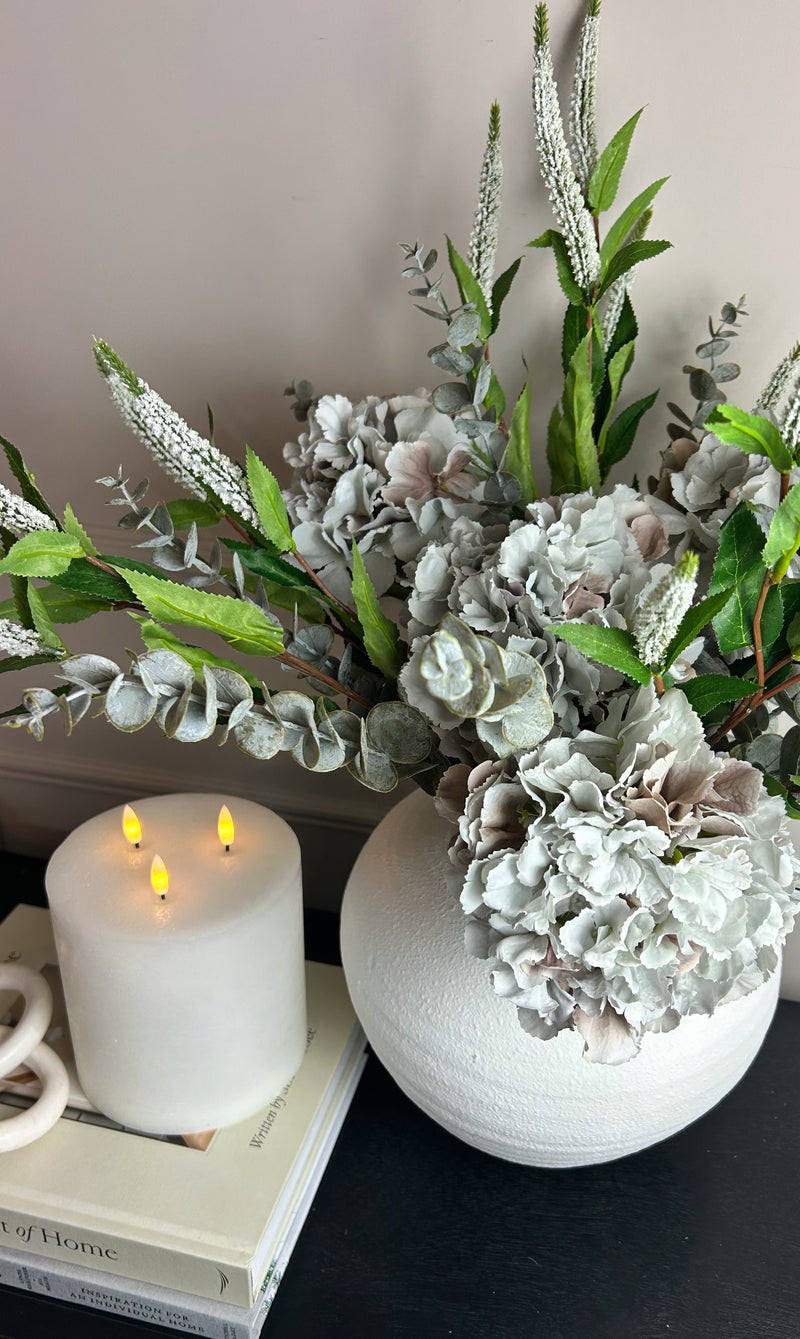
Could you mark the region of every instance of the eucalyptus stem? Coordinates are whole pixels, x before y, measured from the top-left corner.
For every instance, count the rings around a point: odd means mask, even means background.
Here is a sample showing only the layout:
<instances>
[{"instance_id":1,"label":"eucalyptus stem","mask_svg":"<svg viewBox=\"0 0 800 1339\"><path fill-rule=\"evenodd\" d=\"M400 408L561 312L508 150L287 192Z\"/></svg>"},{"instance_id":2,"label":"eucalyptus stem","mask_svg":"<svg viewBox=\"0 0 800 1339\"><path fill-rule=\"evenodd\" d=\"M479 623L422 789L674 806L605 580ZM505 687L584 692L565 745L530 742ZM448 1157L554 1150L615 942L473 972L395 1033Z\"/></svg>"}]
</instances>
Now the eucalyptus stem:
<instances>
[{"instance_id":1,"label":"eucalyptus stem","mask_svg":"<svg viewBox=\"0 0 800 1339\"><path fill-rule=\"evenodd\" d=\"M275 658L281 663L306 677L313 678L324 684L337 694L342 694L350 700L360 705L368 708L372 707L373 703L361 695L346 687L322 671L315 668L289 652L284 651Z\"/></svg>"}]
</instances>

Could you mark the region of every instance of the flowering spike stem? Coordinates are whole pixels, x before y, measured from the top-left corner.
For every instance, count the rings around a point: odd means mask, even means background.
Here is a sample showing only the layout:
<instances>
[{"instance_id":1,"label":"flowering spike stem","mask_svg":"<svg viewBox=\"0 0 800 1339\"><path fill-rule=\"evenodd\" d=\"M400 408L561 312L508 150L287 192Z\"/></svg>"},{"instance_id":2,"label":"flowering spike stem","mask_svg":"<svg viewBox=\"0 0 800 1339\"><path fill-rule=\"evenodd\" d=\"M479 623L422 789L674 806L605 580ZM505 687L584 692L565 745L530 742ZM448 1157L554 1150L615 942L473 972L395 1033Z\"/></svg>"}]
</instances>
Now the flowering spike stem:
<instances>
[{"instance_id":1,"label":"flowering spike stem","mask_svg":"<svg viewBox=\"0 0 800 1339\"><path fill-rule=\"evenodd\" d=\"M547 36L547 5L538 5L536 13L533 88L533 100L541 174L549 195L554 213L562 229L574 279L577 285L591 297L600 278L601 264L594 219L585 204L584 195L571 162L559 104L551 53Z\"/></svg>"},{"instance_id":2,"label":"flowering spike stem","mask_svg":"<svg viewBox=\"0 0 800 1339\"><path fill-rule=\"evenodd\" d=\"M210 491L224 512L232 511L236 517L257 529L261 529L243 469L214 445L188 426L172 408L129 368L104 341L96 341L94 348L97 364L123 417L134 432L148 448L156 461L192 496L205 501Z\"/></svg>"},{"instance_id":3,"label":"flowering spike stem","mask_svg":"<svg viewBox=\"0 0 800 1339\"><path fill-rule=\"evenodd\" d=\"M0 484L0 525L19 537L38 530L53 530L57 528L55 521L49 516L17 494L13 493L4 485Z\"/></svg>"},{"instance_id":4,"label":"flowering spike stem","mask_svg":"<svg viewBox=\"0 0 800 1339\"><path fill-rule=\"evenodd\" d=\"M639 658L657 674L662 670L666 651L692 602L697 584L699 556L689 549L662 579L644 595L633 622L632 631Z\"/></svg>"},{"instance_id":5,"label":"flowering spike stem","mask_svg":"<svg viewBox=\"0 0 800 1339\"><path fill-rule=\"evenodd\" d=\"M599 19L600 3L590 3L580 36L574 72L569 124L571 157L578 181L586 198L588 191L589 183L597 161L597 143L595 113L595 92L599 35Z\"/></svg>"},{"instance_id":6,"label":"flowering spike stem","mask_svg":"<svg viewBox=\"0 0 800 1339\"><path fill-rule=\"evenodd\" d=\"M492 285L495 263L503 170L500 152L500 106L495 102L490 109L488 137L481 170L478 201L474 217L469 250L469 264L483 293L490 317L492 313Z\"/></svg>"},{"instance_id":7,"label":"flowering spike stem","mask_svg":"<svg viewBox=\"0 0 800 1339\"><path fill-rule=\"evenodd\" d=\"M774 370L766 386L756 402L756 409L773 411L777 409L788 387L800 364L800 342L797 342Z\"/></svg>"}]
</instances>

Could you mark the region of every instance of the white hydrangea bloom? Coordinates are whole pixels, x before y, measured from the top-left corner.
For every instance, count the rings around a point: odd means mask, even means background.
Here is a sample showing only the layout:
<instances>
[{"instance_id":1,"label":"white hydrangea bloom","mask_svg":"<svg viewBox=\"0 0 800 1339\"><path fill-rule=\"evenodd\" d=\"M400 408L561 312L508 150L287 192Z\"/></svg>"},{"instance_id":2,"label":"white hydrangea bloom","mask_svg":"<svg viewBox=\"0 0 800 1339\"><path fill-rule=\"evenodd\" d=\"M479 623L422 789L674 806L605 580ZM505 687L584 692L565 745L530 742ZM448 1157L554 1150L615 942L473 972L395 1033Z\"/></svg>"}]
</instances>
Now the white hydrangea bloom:
<instances>
[{"instance_id":1,"label":"white hydrangea bloom","mask_svg":"<svg viewBox=\"0 0 800 1339\"><path fill-rule=\"evenodd\" d=\"M479 955L493 959L492 982L497 993L516 1004L523 1027L537 1037L549 1038L566 1026L582 1032L589 1058L620 1063L635 1053L643 1032L671 1029L687 1014L705 1013L754 989L778 967L778 950L800 909L800 865L789 837L782 802L765 794L759 773L747 763L715 754L705 742L701 723L678 688L659 698L650 687L620 696L596 732L549 740L514 764L498 762L458 771L446 800L453 811L455 782L466 775L466 795L450 855L463 909L470 919L467 944Z\"/></svg>"},{"instance_id":2,"label":"white hydrangea bloom","mask_svg":"<svg viewBox=\"0 0 800 1339\"><path fill-rule=\"evenodd\" d=\"M35 631L26 629L16 622L0 617L0 650L12 656L26 658L44 654L50 654L50 650Z\"/></svg>"},{"instance_id":3,"label":"white hydrangea bloom","mask_svg":"<svg viewBox=\"0 0 800 1339\"><path fill-rule=\"evenodd\" d=\"M459 535L423 551L414 570L409 605L413 635L433 632L444 605L477 632L491 635L502 647L517 639L516 645L542 663L557 720L565 730L577 730L580 714L591 712L607 689L620 686L619 676L586 659L577 649L546 631L551 625L578 619L626 629L634 614L638 597L649 582L652 563L667 552L669 509L651 504L632 489L621 485L600 498L589 492L539 501L528 506L525 520L512 523L502 543L497 543L492 532L484 530L485 552L478 566L472 542L480 537Z\"/></svg>"},{"instance_id":4,"label":"white hydrangea bloom","mask_svg":"<svg viewBox=\"0 0 800 1339\"><path fill-rule=\"evenodd\" d=\"M38 530L53 530L57 528L52 518L0 483L0 524L19 537Z\"/></svg>"}]
</instances>

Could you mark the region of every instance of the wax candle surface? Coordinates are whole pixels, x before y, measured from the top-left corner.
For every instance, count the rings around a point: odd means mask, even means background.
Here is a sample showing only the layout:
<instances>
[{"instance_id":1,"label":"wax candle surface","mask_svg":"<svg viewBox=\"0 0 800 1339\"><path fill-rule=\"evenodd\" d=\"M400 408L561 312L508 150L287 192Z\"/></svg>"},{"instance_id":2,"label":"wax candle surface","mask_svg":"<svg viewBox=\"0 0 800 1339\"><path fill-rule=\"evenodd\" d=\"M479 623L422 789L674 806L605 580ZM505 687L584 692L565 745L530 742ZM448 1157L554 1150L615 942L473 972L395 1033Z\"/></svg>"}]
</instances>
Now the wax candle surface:
<instances>
[{"instance_id":1,"label":"wax candle surface","mask_svg":"<svg viewBox=\"0 0 800 1339\"><path fill-rule=\"evenodd\" d=\"M131 846L122 832L122 805L86 822L66 839L49 861L46 883L79 1076L89 1099L114 1121L154 1133L187 1133L236 1122L264 1105L289 1081L303 1058L306 1028L300 851L292 830L269 809L233 796L177 793L134 802L143 831L139 848ZM164 860L170 888L163 901L153 890L149 871L155 854ZM221 804L227 804L235 822L235 840L227 853L217 834Z\"/></svg>"}]
</instances>

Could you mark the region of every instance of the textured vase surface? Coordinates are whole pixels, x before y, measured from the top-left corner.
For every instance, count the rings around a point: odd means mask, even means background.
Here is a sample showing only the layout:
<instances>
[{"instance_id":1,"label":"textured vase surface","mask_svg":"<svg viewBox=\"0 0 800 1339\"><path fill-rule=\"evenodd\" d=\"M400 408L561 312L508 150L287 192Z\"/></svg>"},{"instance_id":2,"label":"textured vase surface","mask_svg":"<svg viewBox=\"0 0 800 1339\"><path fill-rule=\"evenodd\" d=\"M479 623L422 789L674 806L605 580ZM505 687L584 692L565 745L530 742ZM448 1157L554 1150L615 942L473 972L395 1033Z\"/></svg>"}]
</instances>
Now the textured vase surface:
<instances>
[{"instance_id":1,"label":"textured vase surface","mask_svg":"<svg viewBox=\"0 0 800 1339\"><path fill-rule=\"evenodd\" d=\"M613 1160L667 1138L714 1106L740 1079L761 1046L777 1003L779 972L751 995L721 1007L714 1016L687 1017L672 1033L645 1035L638 1057L617 1067L586 1063L580 1035L566 1030L547 1042L529 1037L520 1027L514 1006L493 993L487 963L469 956L464 946L465 916L446 888L447 846L454 830L436 814L431 799L418 791L398 804L372 834L352 871L342 909L341 945L344 968L353 1003L373 1049L401 1088L420 1108L457 1137L482 1150L514 1162L545 1167L576 1166Z\"/></svg>"}]
</instances>

